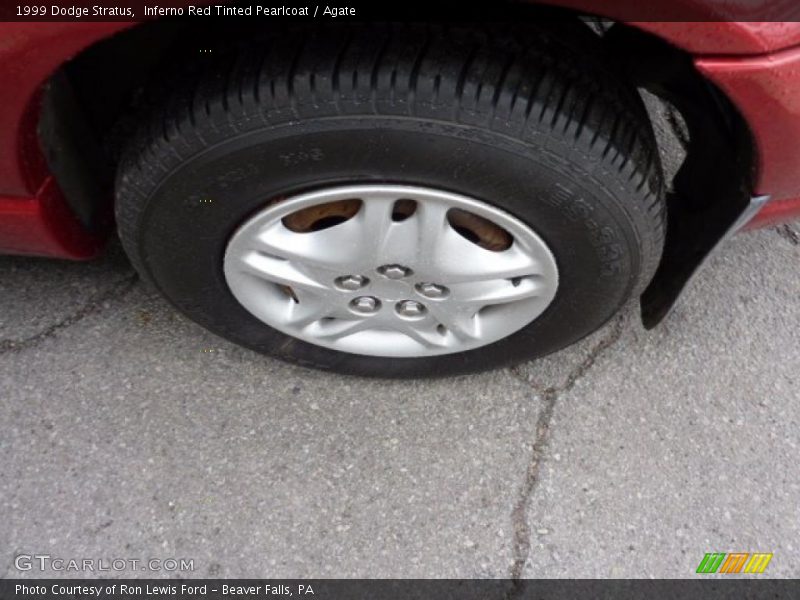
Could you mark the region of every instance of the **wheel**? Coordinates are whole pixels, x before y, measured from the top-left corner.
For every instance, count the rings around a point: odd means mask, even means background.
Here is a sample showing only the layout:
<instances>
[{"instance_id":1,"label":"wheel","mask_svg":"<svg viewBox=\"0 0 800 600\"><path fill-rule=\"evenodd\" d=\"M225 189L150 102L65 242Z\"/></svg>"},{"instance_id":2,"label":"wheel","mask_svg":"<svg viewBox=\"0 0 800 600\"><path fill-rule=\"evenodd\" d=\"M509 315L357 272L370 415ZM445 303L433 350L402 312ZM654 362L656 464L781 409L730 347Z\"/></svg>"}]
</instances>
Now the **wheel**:
<instances>
[{"instance_id":1,"label":"wheel","mask_svg":"<svg viewBox=\"0 0 800 600\"><path fill-rule=\"evenodd\" d=\"M638 94L604 61L599 40L582 23L475 30L434 27L379 26L287 33L245 48L230 48L184 81L169 79L175 91L159 103L123 156L117 179L117 218L122 241L136 268L187 316L221 336L258 351L303 365L360 375L416 377L474 372L548 354L593 332L649 281L658 263L663 243L665 216L660 165L652 130Z\"/></svg>"}]
</instances>

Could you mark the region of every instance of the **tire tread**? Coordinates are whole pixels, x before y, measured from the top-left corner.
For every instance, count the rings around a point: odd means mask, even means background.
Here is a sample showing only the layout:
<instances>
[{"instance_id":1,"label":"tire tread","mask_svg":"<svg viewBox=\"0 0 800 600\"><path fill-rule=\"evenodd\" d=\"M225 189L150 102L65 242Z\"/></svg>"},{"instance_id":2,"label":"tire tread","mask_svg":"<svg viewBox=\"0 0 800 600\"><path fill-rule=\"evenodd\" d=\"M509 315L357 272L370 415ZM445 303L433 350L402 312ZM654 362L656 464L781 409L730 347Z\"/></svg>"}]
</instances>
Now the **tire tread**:
<instances>
[{"instance_id":1,"label":"tire tread","mask_svg":"<svg viewBox=\"0 0 800 600\"><path fill-rule=\"evenodd\" d=\"M633 287L640 290L650 279L658 263L665 235L666 217L660 161L653 132L640 98L603 58L600 45L588 29L554 33L540 25L536 32L507 28L499 33L491 27L466 29L437 26L392 26L364 28L352 27L279 33L259 43L215 50L210 64L198 65L169 79L169 91L155 100L138 133L124 153L118 170L116 211L120 237L135 266L147 276L137 243L138 226L148 196L171 171L193 156L226 139L256 129L305 118L359 114L385 114L444 120L503 133L523 141L546 130L574 146L598 169L612 169L623 175L630 200L624 207L641 235L640 279Z\"/></svg>"}]
</instances>

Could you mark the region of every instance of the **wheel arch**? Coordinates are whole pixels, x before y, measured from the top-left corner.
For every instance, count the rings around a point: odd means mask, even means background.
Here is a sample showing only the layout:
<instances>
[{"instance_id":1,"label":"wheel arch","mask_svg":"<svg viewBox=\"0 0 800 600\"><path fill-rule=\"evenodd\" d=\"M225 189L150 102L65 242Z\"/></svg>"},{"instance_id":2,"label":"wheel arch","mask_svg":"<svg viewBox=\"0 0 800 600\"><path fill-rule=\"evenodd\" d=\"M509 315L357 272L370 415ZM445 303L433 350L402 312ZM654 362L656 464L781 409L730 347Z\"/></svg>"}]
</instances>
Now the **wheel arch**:
<instances>
[{"instance_id":1,"label":"wheel arch","mask_svg":"<svg viewBox=\"0 0 800 600\"><path fill-rule=\"evenodd\" d=\"M137 80L129 76L139 66L149 64L148 42L134 32L145 30L151 31L155 23L167 23L168 19L147 22L27 23L0 23L0 34L7 41L0 56L9 73L0 73L10 84L0 91L0 100L6 108L0 116L0 131L14 132L0 141L0 193L16 196L33 195L49 174L37 141L36 131L43 93L54 75L69 64L86 62L86 57L103 49L127 47L132 52L117 55L117 62L103 73L107 85L123 88ZM529 0L530 5L536 7L560 7L577 14L598 15L630 26L692 54L739 55L766 53L800 43L800 27L790 28L769 27L770 24L731 20L733 16L704 0L672 0L651 4L646 9L636 8L641 3L626 0L610 4L595 0ZM647 16L650 12L670 14L674 20L648 21L634 19ZM676 22L677 15L692 18L697 22ZM180 27L173 27L171 35L178 39ZM18 64L24 64L26 69L17 69Z\"/></svg>"},{"instance_id":2,"label":"wheel arch","mask_svg":"<svg viewBox=\"0 0 800 600\"><path fill-rule=\"evenodd\" d=\"M62 54L76 54L72 60L55 62L43 88L41 117L35 125L49 171L64 193L67 202L87 231L108 228L114 165L113 152L86 131L114 130L114 135L124 137L132 126L126 115L134 105L138 91L148 83L148 71L169 55L171 60L185 60L192 50L196 53L220 40L220 33L203 26L188 26L185 21L161 20L133 26L129 23L85 24L73 34L70 49L62 48ZM665 256L653 284L645 294L645 321L653 323L662 318L697 265L728 228L710 231L708 227L685 228L674 224L688 218L696 223L711 214L725 224L735 216L749 197L753 172L753 150L746 124L730 101L695 69L691 52L712 50L706 46L699 46L696 39L710 40L708 36L696 36L698 28L707 27L709 23L633 22L615 24L606 39L635 85L650 88L672 102L688 122L700 123L690 115L712 111L711 123L724 125L723 129L703 126L688 150L693 159L687 161L684 190L670 198L670 229ZM713 51L730 53L764 51L768 41L754 30L751 23L726 23ZM719 149L730 148L729 141L736 140L735 152L726 154L724 163L747 174L745 182L709 177L709 173L727 171L714 156ZM567 7L572 15L599 10L595 0L554 0L550 3L532 3L533 8L552 6ZM681 5L697 11L704 8L701 1L683 0ZM684 208L709 205L701 218ZM622 3L607 11L610 19L626 10ZM657 82L647 75L655 71L669 76ZM103 90L97 90L96 77L103 73ZM171 51L178 46L184 50L176 59ZM83 161L65 160L58 157L83 157ZM689 173L702 174L701 178L690 178ZM53 24L56 30L65 24Z\"/></svg>"}]
</instances>

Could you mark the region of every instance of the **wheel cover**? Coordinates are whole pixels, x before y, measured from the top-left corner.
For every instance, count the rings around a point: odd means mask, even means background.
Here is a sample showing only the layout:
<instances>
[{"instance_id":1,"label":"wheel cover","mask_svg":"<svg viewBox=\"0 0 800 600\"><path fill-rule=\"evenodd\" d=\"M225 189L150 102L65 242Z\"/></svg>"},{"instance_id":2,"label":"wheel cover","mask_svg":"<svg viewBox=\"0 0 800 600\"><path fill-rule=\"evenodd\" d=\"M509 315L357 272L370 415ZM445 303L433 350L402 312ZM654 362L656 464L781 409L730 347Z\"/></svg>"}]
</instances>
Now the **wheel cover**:
<instances>
[{"instance_id":1,"label":"wheel cover","mask_svg":"<svg viewBox=\"0 0 800 600\"><path fill-rule=\"evenodd\" d=\"M254 316L279 331L312 344L349 353L380 357L419 357L457 353L490 344L516 332L540 316L557 294L558 272L555 258L543 240L519 219L484 202L437 189L402 185L352 185L326 188L274 201L241 225L229 240L224 259L224 277L234 297Z\"/></svg>"}]
</instances>

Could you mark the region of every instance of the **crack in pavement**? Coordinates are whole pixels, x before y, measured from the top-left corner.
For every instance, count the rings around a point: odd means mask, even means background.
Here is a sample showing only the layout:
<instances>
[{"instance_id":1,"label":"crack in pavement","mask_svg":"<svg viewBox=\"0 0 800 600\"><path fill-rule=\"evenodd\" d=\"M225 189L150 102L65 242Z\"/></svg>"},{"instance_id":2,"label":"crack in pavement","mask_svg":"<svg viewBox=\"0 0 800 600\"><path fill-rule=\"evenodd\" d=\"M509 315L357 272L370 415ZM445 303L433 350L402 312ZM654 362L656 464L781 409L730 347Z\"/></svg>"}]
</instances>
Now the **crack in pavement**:
<instances>
[{"instance_id":1,"label":"crack in pavement","mask_svg":"<svg viewBox=\"0 0 800 600\"><path fill-rule=\"evenodd\" d=\"M608 334L593 346L588 355L570 371L564 382L559 385L544 388L534 385L513 366L510 370L512 375L532 387L542 397L544 405L536 424L536 431L531 456L519 494L511 515L514 534L513 562L510 575L511 579L519 581L530 553L531 541L531 528L526 517L533 495L540 480L539 471L550 436L550 425L556 404L560 395L569 391L588 373L600 356L620 339L626 319L624 312L616 318Z\"/></svg>"},{"instance_id":2,"label":"crack in pavement","mask_svg":"<svg viewBox=\"0 0 800 600\"><path fill-rule=\"evenodd\" d=\"M786 240L791 244L795 246L800 246L800 234L793 228L789 224L785 224L775 228L775 230L779 236Z\"/></svg>"},{"instance_id":3,"label":"crack in pavement","mask_svg":"<svg viewBox=\"0 0 800 600\"><path fill-rule=\"evenodd\" d=\"M115 282L107 289L94 295L82 306L78 310L39 332L28 337L19 340L7 339L0 340L0 355L12 352L17 352L34 347L54 336L60 331L76 324L86 318L101 311L105 302L122 298L131 290L138 279L138 275L134 273Z\"/></svg>"}]
</instances>

